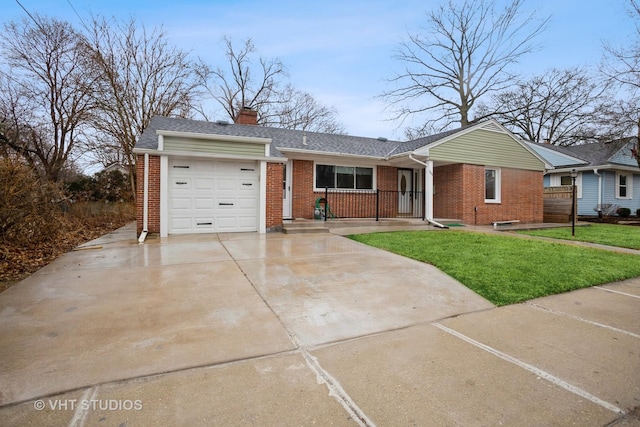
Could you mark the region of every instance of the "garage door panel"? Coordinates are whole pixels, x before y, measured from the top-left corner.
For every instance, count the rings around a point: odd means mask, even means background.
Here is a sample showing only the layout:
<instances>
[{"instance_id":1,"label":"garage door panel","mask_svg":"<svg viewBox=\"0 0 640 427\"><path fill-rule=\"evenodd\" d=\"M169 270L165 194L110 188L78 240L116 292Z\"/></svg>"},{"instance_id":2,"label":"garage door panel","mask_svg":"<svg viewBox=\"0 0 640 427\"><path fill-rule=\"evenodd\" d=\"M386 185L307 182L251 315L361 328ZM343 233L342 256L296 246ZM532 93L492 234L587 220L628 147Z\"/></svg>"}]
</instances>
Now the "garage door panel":
<instances>
[{"instance_id":1,"label":"garage door panel","mask_svg":"<svg viewBox=\"0 0 640 427\"><path fill-rule=\"evenodd\" d=\"M237 183L236 179L232 178L218 178L216 181L216 190L221 191L223 191L228 190L233 191L237 189Z\"/></svg>"},{"instance_id":2,"label":"garage door panel","mask_svg":"<svg viewBox=\"0 0 640 427\"><path fill-rule=\"evenodd\" d=\"M169 226L173 233L187 233L191 231L193 227L192 226L192 217L171 217Z\"/></svg>"},{"instance_id":3,"label":"garage door panel","mask_svg":"<svg viewBox=\"0 0 640 427\"><path fill-rule=\"evenodd\" d=\"M194 198L194 210L198 211L207 210L212 211L214 208L214 200L211 198Z\"/></svg>"},{"instance_id":4,"label":"garage door panel","mask_svg":"<svg viewBox=\"0 0 640 427\"><path fill-rule=\"evenodd\" d=\"M196 179L195 180L195 184L194 188L197 190L210 190L212 191L215 187L213 178L198 178Z\"/></svg>"},{"instance_id":5,"label":"garage door panel","mask_svg":"<svg viewBox=\"0 0 640 427\"><path fill-rule=\"evenodd\" d=\"M257 200L253 198L246 198L238 197L237 200L237 208L240 210L250 211L253 212L258 206Z\"/></svg>"},{"instance_id":6,"label":"garage door panel","mask_svg":"<svg viewBox=\"0 0 640 427\"><path fill-rule=\"evenodd\" d=\"M196 230L200 230L213 231L214 229L214 218L212 217L196 217L198 218L194 218L194 229Z\"/></svg>"},{"instance_id":7,"label":"garage door panel","mask_svg":"<svg viewBox=\"0 0 640 427\"><path fill-rule=\"evenodd\" d=\"M174 191L190 191L192 187L192 182L191 178L183 177L174 177L171 181L171 189Z\"/></svg>"},{"instance_id":8,"label":"garage door panel","mask_svg":"<svg viewBox=\"0 0 640 427\"><path fill-rule=\"evenodd\" d=\"M171 197L171 202L170 209L173 210L180 210L187 211L191 210L192 205L191 201L193 200L190 198L185 198L173 197L172 199Z\"/></svg>"}]
</instances>

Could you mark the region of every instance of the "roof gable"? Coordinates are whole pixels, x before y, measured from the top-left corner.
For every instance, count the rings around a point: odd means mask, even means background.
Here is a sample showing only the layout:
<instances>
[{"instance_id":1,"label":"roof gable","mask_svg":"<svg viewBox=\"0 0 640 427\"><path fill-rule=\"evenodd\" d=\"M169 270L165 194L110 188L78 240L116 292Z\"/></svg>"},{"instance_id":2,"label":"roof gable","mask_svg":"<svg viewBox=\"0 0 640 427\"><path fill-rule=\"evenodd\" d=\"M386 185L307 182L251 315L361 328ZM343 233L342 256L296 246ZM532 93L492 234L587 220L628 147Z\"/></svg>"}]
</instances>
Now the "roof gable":
<instances>
[{"instance_id":1,"label":"roof gable","mask_svg":"<svg viewBox=\"0 0 640 427\"><path fill-rule=\"evenodd\" d=\"M553 167L526 144L494 120L489 120L458 130L415 150L413 154L426 156L435 161L489 165L535 170L542 170Z\"/></svg>"}]
</instances>

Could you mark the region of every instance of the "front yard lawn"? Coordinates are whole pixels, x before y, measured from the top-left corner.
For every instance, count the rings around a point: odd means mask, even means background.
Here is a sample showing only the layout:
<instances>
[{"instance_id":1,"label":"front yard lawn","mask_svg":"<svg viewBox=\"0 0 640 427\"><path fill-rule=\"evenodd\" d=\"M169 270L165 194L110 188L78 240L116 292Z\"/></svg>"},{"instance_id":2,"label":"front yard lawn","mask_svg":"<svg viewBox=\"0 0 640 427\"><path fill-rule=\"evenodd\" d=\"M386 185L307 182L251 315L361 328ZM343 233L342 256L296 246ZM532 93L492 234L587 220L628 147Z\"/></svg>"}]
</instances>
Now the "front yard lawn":
<instances>
[{"instance_id":1,"label":"front yard lawn","mask_svg":"<svg viewBox=\"0 0 640 427\"><path fill-rule=\"evenodd\" d=\"M544 296L625 279L640 276L640 256L550 242L462 231L413 231L351 235L351 239L434 265L480 295L497 305L506 305Z\"/></svg>"},{"instance_id":2,"label":"front yard lawn","mask_svg":"<svg viewBox=\"0 0 640 427\"><path fill-rule=\"evenodd\" d=\"M640 227L628 225L602 224L592 224L588 226L575 227L575 237L571 237L571 228L568 227L521 231L517 233L523 234L569 240L588 242L633 249L640 249Z\"/></svg>"}]
</instances>

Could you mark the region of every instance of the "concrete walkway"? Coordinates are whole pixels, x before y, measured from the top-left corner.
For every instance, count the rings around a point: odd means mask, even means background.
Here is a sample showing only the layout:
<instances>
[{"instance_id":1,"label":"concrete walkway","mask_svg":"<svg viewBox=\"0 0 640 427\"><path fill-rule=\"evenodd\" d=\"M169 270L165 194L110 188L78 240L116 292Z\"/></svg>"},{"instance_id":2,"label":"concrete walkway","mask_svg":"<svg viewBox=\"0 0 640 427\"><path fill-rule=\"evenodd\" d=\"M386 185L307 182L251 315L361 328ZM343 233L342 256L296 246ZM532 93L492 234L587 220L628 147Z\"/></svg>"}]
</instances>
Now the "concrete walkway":
<instances>
[{"instance_id":1,"label":"concrete walkway","mask_svg":"<svg viewBox=\"0 0 640 427\"><path fill-rule=\"evenodd\" d=\"M2 425L436 425L640 425L640 279L586 289L498 309L434 267L362 245L336 235L235 234L178 236L137 244L130 225L67 254L0 295L0 420Z\"/></svg>"}]
</instances>

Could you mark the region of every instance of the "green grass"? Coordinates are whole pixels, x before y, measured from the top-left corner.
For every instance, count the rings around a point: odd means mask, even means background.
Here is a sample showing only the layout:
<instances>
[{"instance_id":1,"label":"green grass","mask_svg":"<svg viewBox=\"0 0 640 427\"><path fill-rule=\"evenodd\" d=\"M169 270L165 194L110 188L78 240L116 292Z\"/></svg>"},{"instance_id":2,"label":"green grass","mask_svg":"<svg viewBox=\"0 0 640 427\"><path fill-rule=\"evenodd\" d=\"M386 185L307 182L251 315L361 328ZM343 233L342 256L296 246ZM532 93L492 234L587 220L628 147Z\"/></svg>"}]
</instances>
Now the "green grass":
<instances>
[{"instance_id":1,"label":"green grass","mask_svg":"<svg viewBox=\"0 0 640 427\"><path fill-rule=\"evenodd\" d=\"M456 279L480 295L497 305L506 305L544 296L629 278L640 276L640 256L550 242L470 232L449 230L445 231L415 231L351 235L351 239L433 265Z\"/></svg>"},{"instance_id":2,"label":"green grass","mask_svg":"<svg viewBox=\"0 0 640 427\"><path fill-rule=\"evenodd\" d=\"M635 249L640 249L640 227L627 225L603 224L592 224L588 226L575 227L575 237L571 237L571 228L569 227L521 231L519 233L523 234L568 240L588 242L620 247Z\"/></svg>"}]
</instances>

